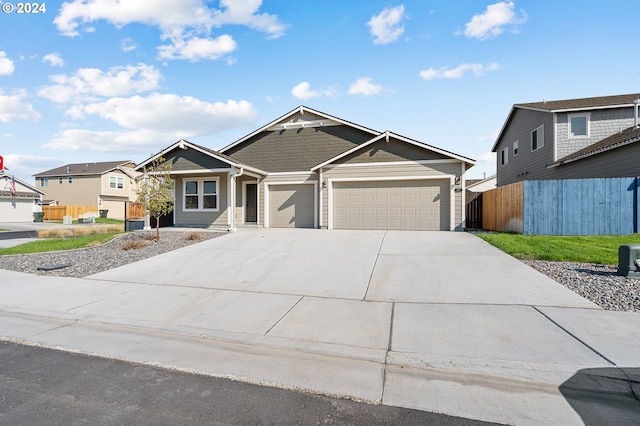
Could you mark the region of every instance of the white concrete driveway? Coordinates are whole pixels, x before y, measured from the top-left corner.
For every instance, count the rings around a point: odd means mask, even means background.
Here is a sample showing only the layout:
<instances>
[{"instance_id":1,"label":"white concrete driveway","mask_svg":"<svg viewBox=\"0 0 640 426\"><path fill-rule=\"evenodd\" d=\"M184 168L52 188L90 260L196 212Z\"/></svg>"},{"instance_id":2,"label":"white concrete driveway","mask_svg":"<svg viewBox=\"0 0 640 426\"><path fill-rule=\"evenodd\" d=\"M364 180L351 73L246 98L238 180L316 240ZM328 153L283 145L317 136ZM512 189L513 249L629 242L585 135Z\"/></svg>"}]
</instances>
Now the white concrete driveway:
<instances>
[{"instance_id":1,"label":"white concrete driveway","mask_svg":"<svg viewBox=\"0 0 640 426\"><path fill-rule=\"evenodd\" d=\"M92 279L228 290L383 302L513 304L583 307L596 307L578 295L470 234L454 232L366 231L329 231L298 229L265 229L241 231L91 276Z\"/></svg>"}]
</instances>

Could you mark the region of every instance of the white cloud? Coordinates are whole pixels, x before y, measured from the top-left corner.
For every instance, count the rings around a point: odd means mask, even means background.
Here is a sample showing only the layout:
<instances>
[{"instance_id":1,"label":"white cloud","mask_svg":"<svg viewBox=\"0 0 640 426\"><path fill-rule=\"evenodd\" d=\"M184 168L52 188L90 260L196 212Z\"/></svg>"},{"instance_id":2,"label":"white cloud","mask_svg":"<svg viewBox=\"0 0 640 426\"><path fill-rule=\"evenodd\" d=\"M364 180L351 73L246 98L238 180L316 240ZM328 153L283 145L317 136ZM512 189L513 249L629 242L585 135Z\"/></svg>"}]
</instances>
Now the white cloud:
<instances>
[{"instance_id":1,"label":"white cloud","mask_svg":"<svg viewBox=\"0 0 640 426\"><path fill-rule=\"evenodd\" d=\"M462 78L465 72L469 71L476 75L483 75L489 71L495 71L499 69L499 64L495 63L491 63L487 65L463 63L458 66L458 67L451 69L445 67L437 69L431 68L420 72L420 76L425 80L442 79L458 79Z\"/></svg>"},{"instance_id":2,"label":"white cloud","mask_svg":"<svg viewBox=\"0 0 640 426\"><path fill-rule=\"evenodd\" d=\"M121 42L120 47L122 51L127 52L133 51L134 50L138 48L138 45L130 38L125 38L121 40Z\"/></svg>"},{"instance_id":3,"label":"white cloud","mask_svg":"<svg viewBox=\"0 0 640 426\"><path fill-rule=\"evenodd\" d=\"M4 51L0 51L0 76L7 76L11 75L14 71L15 69L14 62L6 56L6 52Z\"/></svg>"},{"instance_id":4,"label":"white cloud","mask_svg":"<svg viewBox=\"0 0 640 426\"><path fill-rule=\"evenodd\" d=\"M286 27L277 16L266 13L259 13L262 0L219 0L220 9L208 7L209 0L143 0L129 1L97 0L71 0L63 4L53 22L60 32L68 36L78 36L80 30L86 31L94 29L86 26L90 23L104 20L118 27L133 23L155 26L161 29L163 40L170 40L171 44L158 47L164 59L182 59L195 60L203 58L212 59L220 59L220 52L228 53L230 36L226 35L213 39L209 37L212 28L227 25L243 25L267 34L267 38L278 38L284 34ZM189 51L181 52L182 47ZM127 42L126 46L131 47Z\"/></svg>"},{"instance_id":5,"label":"white cloud","mask_svg":"<svg viewBox=\"0 0 640 426\"><path fill-rule=\"evenodd\" d=\"M383 89L382 85L377 85L372 83L372 79L368 77L359 78L356 82L352 83L348 91L349 94L369 96L374 95L380 93Z\"/></svg>"},{"instance_id":6,"label":"white cloud","mask_svg":"<svg viewBox=\"0 0 640 426\"><path fill-rule=\"evenodd\" d=\"M12 94L5 95L0 89L0 122L7 123L18 120L29 120L36 121L40 119L41 115L34 109L32 105L24 101L26 97L26 92L22 90L16 91Z\"/></svg>"},{"instance_id":7,"label":"white cloud","mask_svg":"<svg viewBox=\"0 0 640 426\"><path fill-rule=\"evenodd\" d=\"M43 87L37 94L57 103L66 103L74 101L95 100L99 97L119 96L148 91L158 88L162 76L155 67L140 63L136 66L124 66L112 67L106 72L96 68L82 68L72 75L63 74L50 76L49 79L56 84Z\"/></svg>"},{"instance_id":8,"label":"white cloud","mask_svg":"<svg viewBox=\"0 0 640 426\"><path fill-rule=\"evenodd\" d=\"M29 175L53 168L64 164L63 162L54 158L41 156L14 154L6 154L4 157L4 162L5 166L10 168L11 173L17 175ZM22 179L28 183L34 182L30 179Z\"/></svg>"},{"instance_id":9,"label":"white cloud","mask_svg":"<svg viewBox=\"0 0 640 426\"><path fill-rule=\"evenodd\" d=\"M305 100L321 96L322 92L311 90L309 82L304 81L297 85L291 90L291 94L295 97L299 99Z\"/></svg>"},{"instance_id":10,"label":"white cloud","mask_svg":"<svg viewBox=\"0 0 640 426\"><path fill-rule=\"evenodd\" d=\"M64 66L64 62L59 53L56 52L45 55L42 60L44 62L49 62L49 64L53 66L60 67Z\"/></svg>"},{"instance_id":11,"label":"white cloud","mask_svg":"<svg viewBox=\"0 0 640 426\"><path fill-rule=\"evenodd\" d=\"M73 150L112 151L143 150L160 142L165 144L183 138L206 135L248 125L254 121L257 115L255 108L246 100L209 103L192 97L153 93L147 97L135 96L128 98L112 98L106 101L70 108L66 114L76 119L92 115L114 123L124 129L97 131L88 129L70 128L62 130L44 146L53 149Z\"/></svg>"},{"instance_id":12,"label":"white cloud","mask_svg":"<svg viewBox=\"0 0 640 426\"><path fill-rule=\"evenodd\" d=\"M514 11L515 6L512 0L508 2L500 2L487 6L487 8L482 14L474 15L471 20L466 24L464 33L467 38L476 38L482 40L488 39L500 35L507 26L513 26L515 32L515 27L527 21L527 14L522 10L521 15L517 15Z\"/></svg>"},{"instance_id":13,"label":"white cloud","mask_svg":"<svg viewBox=\"0 0 640 426\"><path fill-rule=\"evenodd\" d=\"M236 43L230 35L223 35L215 39L194 37L186 41L176 38L171 45L164 45L157 48L159 52L158 58L163 59L182 59L194 62L203 59L207 59L216 60L229 53L233 52L237 47Z\"/></svg>"},{"instance_id":14,"label":"white cloud","mask_svg":"<svg viewBox=\"0 0 640 426\"><path fill-rule=\"evenodd\" d=\"M370 28L370 32L373 36L375 44L387 44L396 41L404 32L404 27L401 23L405 17L404 12L404 6L402 5L392 8L386 8L377 15L372 16L370 20L366 23Z\"/></svg>"}]
</instances>

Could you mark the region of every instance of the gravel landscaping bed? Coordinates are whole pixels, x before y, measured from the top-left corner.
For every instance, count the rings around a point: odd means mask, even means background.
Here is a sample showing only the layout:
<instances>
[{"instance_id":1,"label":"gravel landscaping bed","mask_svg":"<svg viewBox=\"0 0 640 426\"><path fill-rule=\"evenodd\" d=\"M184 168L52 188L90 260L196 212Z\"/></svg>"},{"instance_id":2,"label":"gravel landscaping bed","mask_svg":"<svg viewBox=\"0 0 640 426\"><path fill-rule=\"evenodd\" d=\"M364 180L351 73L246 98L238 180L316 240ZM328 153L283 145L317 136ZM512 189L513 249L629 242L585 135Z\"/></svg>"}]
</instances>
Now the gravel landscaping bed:
<instances>
[{"instance_id":1,"label":"gravel landscaping bed","mask_svg":"<svg viewBox=\"0 0 640 426\"><path fill-rule=\"evenodd\" d=\"M640 312L640 280L628 278L616 275L617 266L570 262L555 262L535 260L523 262L587 299L607 310L618 311L631 311Z\"/></svg>"},{"instance_id":2,"label":"gravel landscaping bed","mask_svg":"<svg viewBox=\"0 0 640 426\"><path fill-rule=\"evenodd\" d=\"M158 242L151 239L155 237L155 231L139 231L122 235L107 243L94 247L75 250L32 254L0 256L0 269L51 276L74 277L83 277L154 256L163 253L226 234L208 231L198 232L168 231L160 233L161 237ZM37 269L60 266L69 265L65 267L47 271ZM124 248L143 246L144 247L126 249Z\"/></svg>"}]
</instances>

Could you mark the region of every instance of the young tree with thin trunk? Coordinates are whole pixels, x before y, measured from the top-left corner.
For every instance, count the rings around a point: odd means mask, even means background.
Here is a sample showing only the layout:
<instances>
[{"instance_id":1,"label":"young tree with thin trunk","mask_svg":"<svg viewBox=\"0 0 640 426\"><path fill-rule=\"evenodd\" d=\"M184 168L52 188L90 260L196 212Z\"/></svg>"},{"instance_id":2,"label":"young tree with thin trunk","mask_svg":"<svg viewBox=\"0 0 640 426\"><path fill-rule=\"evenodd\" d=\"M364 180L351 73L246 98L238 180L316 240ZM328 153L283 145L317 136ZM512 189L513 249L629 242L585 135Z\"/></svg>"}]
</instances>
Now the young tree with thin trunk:
<instances>
[{"instance_id":1,"label":"young tree with thin trunk","mask_svg":"<svg viewBox=\"0 0 640 426\"><path fill-rule=\"evenodd\" d=\"M149 166L144 168L143 174L140 178L140 182L136 192L137 196L137 203L143 206L148 215L156 219L156 241L160 241L159 225L161 216L166 215L172 212L174 208L174 198L173 193L174 186L170 176L171 164L165 161L161 156L151 162Z\"/></svg>"}]
</instances>

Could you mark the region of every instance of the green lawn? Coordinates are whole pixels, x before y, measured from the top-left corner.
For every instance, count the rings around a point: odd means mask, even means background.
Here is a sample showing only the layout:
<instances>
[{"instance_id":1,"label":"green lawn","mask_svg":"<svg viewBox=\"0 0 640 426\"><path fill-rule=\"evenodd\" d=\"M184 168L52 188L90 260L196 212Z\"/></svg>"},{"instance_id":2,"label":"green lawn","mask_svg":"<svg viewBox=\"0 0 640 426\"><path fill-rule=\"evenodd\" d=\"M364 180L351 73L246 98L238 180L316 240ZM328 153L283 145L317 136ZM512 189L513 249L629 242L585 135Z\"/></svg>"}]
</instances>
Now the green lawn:
<instances>
[{"instance_id":1,"label":"green lawn","mask_svg":"<svg viewBox=\"0 0 640 426\"><path fill-rule=\"evenodd\" d=\"M526 235L507 233L480 233L476 235L505 252L519 259L528 260L570 261L601 264L618 265L618 247L626 244L640 244L640 234L636 234L621 236L550 236Z\"/></svg>"},{"instance_id":2,"label":"green lawn","mask_svg":"<svg viewBox=\"0 0 640 426\"><path fill-rule=\"evenodd\" d=\"M90 247L108 242L120 233L108 233L106 234L90 235L77 237L63 238L51 238L43 239L4 249L0 249L0 255L21 254L28 254L44 252L58 251L67 250Z\"/></svg>"}]
</instances>

